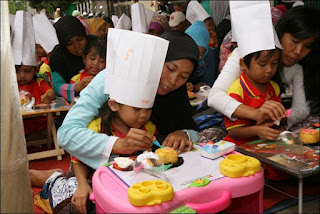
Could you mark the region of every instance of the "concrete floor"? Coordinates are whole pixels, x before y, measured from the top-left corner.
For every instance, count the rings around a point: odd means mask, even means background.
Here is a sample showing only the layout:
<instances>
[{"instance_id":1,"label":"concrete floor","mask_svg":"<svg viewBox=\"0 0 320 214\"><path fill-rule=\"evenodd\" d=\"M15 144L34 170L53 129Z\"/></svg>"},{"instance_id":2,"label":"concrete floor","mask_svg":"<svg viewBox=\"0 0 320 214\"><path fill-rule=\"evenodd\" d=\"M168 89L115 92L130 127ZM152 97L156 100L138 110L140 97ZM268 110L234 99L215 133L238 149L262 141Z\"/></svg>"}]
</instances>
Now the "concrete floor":
<instances>
[{"instance_id":1,"label":"concrete floor","mask_svg":"<svg viewBox=\"0 0 320 214\"><path fill-rule=\"evenodd\" d=\"M319 207L320 201L319 197L318 199L310 201L304 202L303 205L303 213L320 213L320 209ZM278 212L275 213L298 213L298 205L294 206L293 206Z\"/></svg>"}]
</instances>

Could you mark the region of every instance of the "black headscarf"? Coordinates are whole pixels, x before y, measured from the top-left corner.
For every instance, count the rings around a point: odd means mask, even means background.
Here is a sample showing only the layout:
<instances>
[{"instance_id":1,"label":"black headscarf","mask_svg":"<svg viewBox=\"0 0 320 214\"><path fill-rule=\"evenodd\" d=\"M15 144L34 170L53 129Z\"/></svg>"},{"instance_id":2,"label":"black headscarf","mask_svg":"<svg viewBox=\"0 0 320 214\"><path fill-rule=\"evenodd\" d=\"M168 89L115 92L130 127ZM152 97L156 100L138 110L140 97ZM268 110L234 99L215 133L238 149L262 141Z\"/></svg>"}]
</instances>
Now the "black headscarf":
<instances>
[{"instance_id":1,"label":"black headscarf","mask_svg":"<svg viewBox=\"0 0 320 214\"><path fill-rule=\"evenodd\" d=\"M186 83L184 85L166 95L156 95L155 101L152 110L151 120L157 127L159 131L159 135L157 137L158 140L163 141L167 135L175 131L185 129L191 129L196 130L198 129L192 117L193 110L188 97ZM197 69L199 57L199 53L198 46L190 36L182 32L178 31L170 31L161 35L161 37L169 41L169 45L168 50L165 61L168 62L181 59L189 59L194 65L194 70Z\"/></svg>"},{"instance_id":2,"label":"black headscarf","mask_svg":"<svg viewBox=\"0 0 320 214\"><path fill-rule=\"evenodd\" d=\"M82 60L82 56L76 56L71 54L66 48L67 44L72 37L77 36L87 37L85 29L81 22L75 17L71 16L64 16L57 21L54 25L57 35L59 42L59 44L55 46L53 50L50 55L49 63L51 70L60 74L64 78L66 82L70 82L70 79L75 75L82 69L85 67Z\"/></svg>"}]
</instances>

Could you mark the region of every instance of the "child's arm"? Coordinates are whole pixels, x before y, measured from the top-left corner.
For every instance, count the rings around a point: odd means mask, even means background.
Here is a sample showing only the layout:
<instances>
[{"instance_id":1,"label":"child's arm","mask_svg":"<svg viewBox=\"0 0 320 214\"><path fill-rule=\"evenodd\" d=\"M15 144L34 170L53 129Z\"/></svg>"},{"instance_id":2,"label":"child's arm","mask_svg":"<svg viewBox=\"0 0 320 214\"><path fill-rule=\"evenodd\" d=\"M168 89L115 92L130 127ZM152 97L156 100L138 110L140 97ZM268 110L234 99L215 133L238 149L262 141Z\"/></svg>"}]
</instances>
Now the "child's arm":
<instances>
[{"instance_id":1,"label":"child's arm","mask_svg":"<svg viewBox=\"0 0 320 214\"><path fill-rule=\"evenodd\" d=\"M81 213L85 213L87 212L86 207L86 203L89 196L92 192L92 189L89 184L87 180L89 171L89 167L82 163L83 162L79 162L77 163L73 163L74 169L75 174L77 179L78 185L78 187L73 196L71 200L73 204L77 207L77 210Z\"/></svg>"},{"instance_id":2,"label":"child's arm","mask_svg":"<svg viewBox=\"0 0 320 214\"><path fill-rule=\"evenodd\" d=\"M270 122L262 124L246 127L236 127L229 130L228 133L232 138L241 140L242 139L248 139L259 136L258 137L264 140L273 141L275 141L278 137L280 133L278 130L271 128L274 124L274 122Z\"/></svg>"},{"instance_id":3,"label":"child's arm","mask_svg":"<svg viewBox=\"0 0 320 214\"><path fill-rule=\"evenodd\" d=\"M41 98L41 101L44 103L48 104L53 100L57 97L56 96L54 90L50 89L52 90L48 90Z\"/></svg>"}]
</instances>

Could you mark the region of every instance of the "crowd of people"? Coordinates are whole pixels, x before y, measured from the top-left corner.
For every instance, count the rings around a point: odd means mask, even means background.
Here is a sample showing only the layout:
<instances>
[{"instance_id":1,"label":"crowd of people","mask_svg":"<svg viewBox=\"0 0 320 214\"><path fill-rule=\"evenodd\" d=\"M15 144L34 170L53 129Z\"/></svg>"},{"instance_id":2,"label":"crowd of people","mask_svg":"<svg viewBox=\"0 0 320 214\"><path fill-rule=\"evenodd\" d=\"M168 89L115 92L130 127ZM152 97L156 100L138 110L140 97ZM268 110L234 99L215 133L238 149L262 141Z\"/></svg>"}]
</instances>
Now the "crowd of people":
<instances>
[{"instance_id":1,"label":"crowd of people","mask_svg":"<svg viewBox=\"0 0 320 214\"><path fill-rule=\"evenodd\" d=\"M37 103L49 103L57 97L62 97L69 102L77 101L64 118L57 134L59 145L72 156L71 171L66 173L58 169L40 171L30 169L31 185L43 187L42 194L36 196L40 202L45 195L51 200L45 209L54 212L64 211L69 212L76 210L82 213L89 211L93 205L86 201L92 191L89 178L92 171L119 156L131 156L143 151L152 150L153 141L157 139L164 146L171 147L180 153L191 150L194 142L198 141L199 129L193 118L193 108L189 102L188 92L198 92L203 85L211 87L207 102L209 107L224 116L224 126L220 124L228 134L223 138L238 145L258 138L270 141L276 140L282 131L300 128L302 124L319 117L319 54L320 19L318 10L308 6L300 5L288 9L282 4L271 8L269 3L263 5L263 10L255 10L253 5L248 4L247 16L241 16L243 6L235 1L201 1L191 1L184 12L179 5L175 5L175 11L169 16L145 10L134 10L138 12L131 14L131 20L125 13L119 18L111 17L83 19L78 11L74 11L72 15L62 16L53 25L43 13L32 16L29 12L18 11L11 26L14 58L19 89L32 94ZM25 135L45 128L45 118L24 119ZM281 95L287 92L290 85L292 89L291 116L285 117L287 110L281 102ZM278 127L273 126L276 120L282 121ZM265 29L256 28L262 23ZM143 8L140 2L133 4ZM23 30L28 25L29 31Z\"/></svg>"}]
</instances>

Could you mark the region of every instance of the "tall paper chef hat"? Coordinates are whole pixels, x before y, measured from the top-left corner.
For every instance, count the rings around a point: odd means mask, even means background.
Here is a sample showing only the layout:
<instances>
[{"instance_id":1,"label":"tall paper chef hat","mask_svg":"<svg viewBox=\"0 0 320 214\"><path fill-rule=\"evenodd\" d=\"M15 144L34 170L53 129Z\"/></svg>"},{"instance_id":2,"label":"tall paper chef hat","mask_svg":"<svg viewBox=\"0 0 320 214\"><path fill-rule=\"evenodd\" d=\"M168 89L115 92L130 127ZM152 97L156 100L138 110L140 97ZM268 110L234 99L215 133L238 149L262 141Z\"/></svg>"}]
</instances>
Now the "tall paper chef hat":
<instances>
[{"instance_id":1,"label":"tall paper chef hat","mask_svg":"<svg viewBox=\"0 0 320 214\"><path fill-rule=\"evenodd\" d=\"M47 17L44 13L40 13L33 16L33 23L34 27L36 44L40 44L45 51L47 53L51 52L56 45L59 44L58 38L57 37L56 32L53 26Z\"/></svg>"},{"instance_id":2,"label":"tall paper chef hat","mask_svg":"<svg viewBox=\"0 0 320 214\"><path fill-rule=\"evenodd\" d=\"M210 16L199 2L194 0L191 0L188 4L186 14L186 19L192 24L196 21L200 20L203 21Z\"/></svg>"},{"instance_id":3,"label":"tall paper chef hat","mask_svg":"<svg viewBox=\"0 0 320 214\"><path fill-rule=\"evenodd\" d=\"M147 22L146 12L143 4L138 2L136 3L131 5L131 9L132 27L132 31L143 33L149 33L149 30Z\"/></svg>"},{"instance_id":4,"label":"tall paper chef hat","mask_svg":"<svg viewBox=\"0 0 320 214\"><path fill-rule=\"evenodd\" d=\"M230 6L232 29L232 33L236 38L240 53L240 57L243 57L251 53L263 50L269 50L277 48L275 47L282 49L282 47L272 24L271 12L270 5L269 1L230 1Z\"/></svg>"},{"instance_id":5,"label":"tall paper chef hat","mask_svg":"<svg viewBox=\"0 0 320 214\"><path fill-rule=\"evenodd\" d=\"M119 29L130 30L132 25L131 24L131 19L124 13L123 13L119 20L118 20L116 25L115 26L116 29Z\"/></svg>"},{"instance_id":6,"label":"tall paper chef hat","mask_svg":"<svg viewBox=\"0 0 320 214\"><path fill-rule=\"evenodd\" d=\"M105 92L113 99L122 104L140 108L151 108L153 105L165 60L169 42L167 40L154 36L126 30L114 29L109 29L107 44L107 60L105 86Z\"/></svg>"},{"instance_id":7,"label":"tall paper chef hat","mask_svg":"<svg viewBox=\"0 0 320 214\"><path fill-rule=\"evenodd\" d=\"M35 48L35 36L32 18L31 14L25 11L17 11L15 17L15 21L13 29L12 40L12 48L14 59L15 65L22 65L37 66L37 62Z\"/></svg>"}]
</instances>

